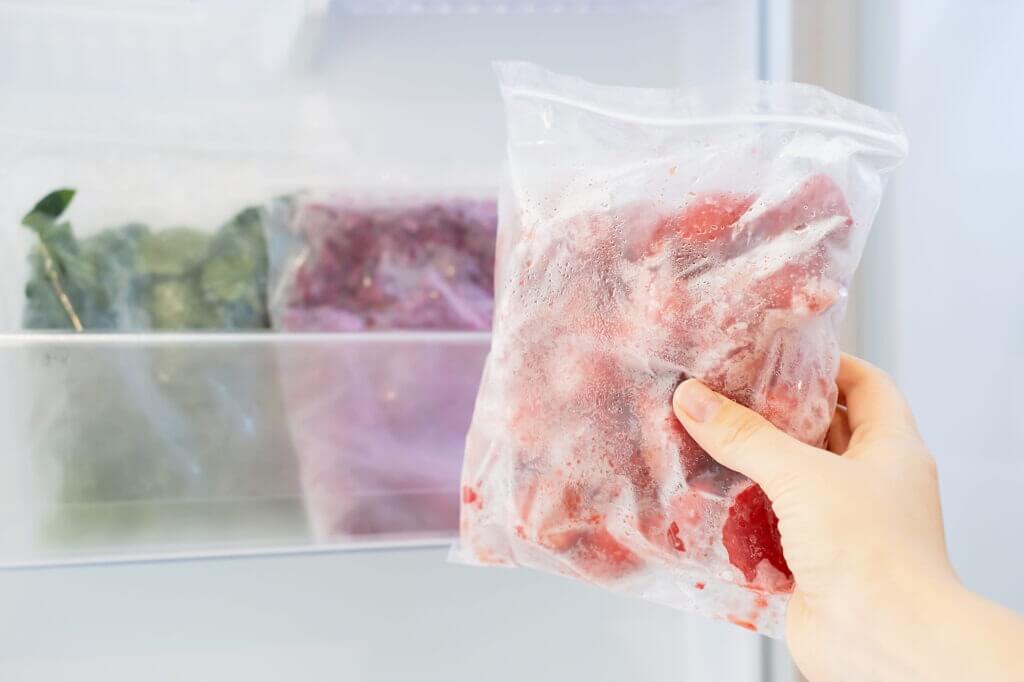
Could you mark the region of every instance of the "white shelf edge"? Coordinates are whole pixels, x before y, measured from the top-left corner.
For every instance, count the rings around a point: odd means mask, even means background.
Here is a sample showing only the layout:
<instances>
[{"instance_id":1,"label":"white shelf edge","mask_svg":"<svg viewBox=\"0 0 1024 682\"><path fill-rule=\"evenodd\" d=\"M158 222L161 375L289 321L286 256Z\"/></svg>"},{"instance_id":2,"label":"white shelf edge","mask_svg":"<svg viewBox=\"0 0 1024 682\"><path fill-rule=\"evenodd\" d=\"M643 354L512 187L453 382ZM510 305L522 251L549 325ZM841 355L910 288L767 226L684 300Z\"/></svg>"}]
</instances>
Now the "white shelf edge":
<instances>
[{"instance_id":1,"label":"white shelf edge","mask_svg":"<svg viewBox=\"0 0 1024 682\"><path fill-rule=\"evenodd\" d=\"M355 541L320 545L267 547L263 548L206 550L113 554L98 554L69 557L20 561L0 561L0 572L118 565L123 564L158 563L216 560L243 560L257 558L271 558L284 556L406 551L447 548L455 541L455 536L438 536L426 538L396 540Z\"/></svg>"},{"instance_id":2,"label":"white shelf edge","mask_svg":"<svg viewBox=\"0 0 1024 682\"><path fill-rule=\"evenodd\" d=\"M344 344L379 343L417 344L433 343L451 345L476 345L490 342L491 332L453 331L412 331L340 332L277 332L270 330L256 330L248 332L192 331L156 332L82 332L17 331L0 333L0 347L43 345L86 345L109 346L202 344L207 345L245 345L312 344L335 343Z\"/></svg>"}]
</instances>

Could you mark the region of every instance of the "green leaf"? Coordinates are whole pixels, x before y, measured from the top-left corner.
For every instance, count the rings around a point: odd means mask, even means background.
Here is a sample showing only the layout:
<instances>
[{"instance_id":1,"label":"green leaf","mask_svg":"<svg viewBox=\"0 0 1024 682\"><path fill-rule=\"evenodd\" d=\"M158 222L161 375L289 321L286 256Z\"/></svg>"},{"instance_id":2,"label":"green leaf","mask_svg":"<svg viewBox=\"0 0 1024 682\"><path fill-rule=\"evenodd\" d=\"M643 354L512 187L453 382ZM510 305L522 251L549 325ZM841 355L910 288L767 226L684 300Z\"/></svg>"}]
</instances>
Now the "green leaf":
<instances>
[{"instance_id":1,"label":"green leaf","mask_svg":"<svg viewBox=\"0 0 1024 682\"><path fill-rule=\"evenodd\" d=\"M50 193L38 202L33 209L22 218L22 224L36 232L45 246L49 248L57 241L73 242L70 224L66 222L58 223L58 219L67 208L75 194L75 190L69 189L61 189Z\"/></svg>"},{"instance_id":2,"label":"green leaf","mask_svg":"<svg viewBox=\"0 0 1024 682\"><path fill-rule=\"evenodd\" d=\"M24 216L22 223L26 226L38 232L57 220L67 208L75 195L75 189L64 188L52 192L40 200L31 211Z\"/></svg>"}]
</instances>

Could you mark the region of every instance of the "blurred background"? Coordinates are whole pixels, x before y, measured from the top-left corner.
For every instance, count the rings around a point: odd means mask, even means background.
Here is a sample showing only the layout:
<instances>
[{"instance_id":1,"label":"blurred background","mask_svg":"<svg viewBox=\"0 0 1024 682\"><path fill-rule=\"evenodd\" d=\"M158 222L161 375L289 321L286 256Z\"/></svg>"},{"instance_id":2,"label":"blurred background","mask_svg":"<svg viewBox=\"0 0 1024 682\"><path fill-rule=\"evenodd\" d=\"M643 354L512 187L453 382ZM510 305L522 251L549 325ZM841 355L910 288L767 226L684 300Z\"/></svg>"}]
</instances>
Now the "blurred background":
<instances>
[{"instance_id":1,"label":"blurred background","mask_svg":"<svg viewBox=\"0 0 1024 682\"><path fill-rule=\"evenodd\" d=\"M269 192L340 181L369 192L491 192L498 184L503 135L501 106L489 62L523 58L604 83L722 89L754 78L811 82L899 115L910 139L910 159L894 174L862 262L843 333L844 346L891 371L907 394L939 465L949 544L954 565L971 589L1023 611L1020 492L1024 476L1024 244L1018 213L1002 214L1003 202L1015 196L1024 141L1023 4L1009 0L974 3L936 0L255 0L249 2L170 0L0 0L0 218L5 259L0 270L0 408L6 443L0 488L0 679L9 680L347 679L626 680L798 680L782 646L750 633L534 572L479 571L445 564L446 539L433 532L337 546L307 536L294 482L273 468L255 487L214 496L190 487L152 514L145 531L73 526L39 501L52 477L29 460L43 430L64 418L42 382L90 381L117 348L88 348L89 356L59 340L27 340L19 326L30 236L14 226L37 198L67 182L77 185L76 221L101 220L113 207L166 224L209 223ZM247 354L247 370L257 369L305 351L270 346ZM184 338L189 363L219 347L217 340ZM43 395L46 411L27 407L32 390ZM81 520L80 501L57 510Z\"/></svg>"}]
</instances>

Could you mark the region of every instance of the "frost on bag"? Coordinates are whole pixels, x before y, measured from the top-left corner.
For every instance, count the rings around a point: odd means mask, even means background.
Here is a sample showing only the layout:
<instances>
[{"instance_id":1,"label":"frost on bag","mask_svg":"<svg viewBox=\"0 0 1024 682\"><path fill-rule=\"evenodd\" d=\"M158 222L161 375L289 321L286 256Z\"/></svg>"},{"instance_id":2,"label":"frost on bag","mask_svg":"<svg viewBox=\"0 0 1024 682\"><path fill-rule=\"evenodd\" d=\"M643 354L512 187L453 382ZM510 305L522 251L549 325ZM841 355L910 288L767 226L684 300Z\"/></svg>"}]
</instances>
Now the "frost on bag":
<instances>
[{"instance_id":1,"label":"frost on bag","mask_svg":"<svg viewBox=\"0 0 1024 682\"><path fill-rule=\"evenodd\" d=\"M493 311L493 274L497 216L494 199L392 200L302 196L277 202L268 213L273 277L271 309L275 329L306 332L404 332L372 336L352 335L302 346L301 357L289 350L282 359L282 379L291 431L298 452L308 513L319 537L328 539L351 536L454 532L458 524L458 493L462 451L488 346L486 337L418 332L488 331Z\"/></svg>"},{"instance_id":2,"label":"frost on bag","mask_svg":"<svg viewBox=\"0 0 1024 682\"><path fill-rule=\"evenodd\" d=\"M694 377L757 411L804 443L822 444L836 403L837 331L849 283L880 200L883 174L905 155L905 139L891 117L817 88L791 84L761 84L725 103L681 92L603 87L517 63L498 67L508 115L508 182L502 196L494 338L467 442L463 479L460 556L469 562L531 566L582 579L680 608L697 610L767 634L777 634L793 579L780 547L776 518L764 493L747 479L715 463L685 432L672 414L671 395L683 378Z\"/></svg>"}]
</instances>

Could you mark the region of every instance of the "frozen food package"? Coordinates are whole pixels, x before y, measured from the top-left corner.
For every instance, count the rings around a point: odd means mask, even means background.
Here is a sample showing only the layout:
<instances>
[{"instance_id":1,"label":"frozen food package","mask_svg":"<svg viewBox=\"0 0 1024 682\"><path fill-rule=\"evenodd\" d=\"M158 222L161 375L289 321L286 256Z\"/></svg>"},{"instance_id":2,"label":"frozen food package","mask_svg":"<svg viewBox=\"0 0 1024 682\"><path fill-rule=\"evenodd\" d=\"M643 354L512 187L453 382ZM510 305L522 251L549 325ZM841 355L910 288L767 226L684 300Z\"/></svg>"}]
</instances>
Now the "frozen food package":
<instances>
[{"instance_id":1,"label":"frozen food package","mask_svg":"<svg viewBox=\"0 0 1024 682\"><path fill-rule=\"evenodd\" d=\"M266 306L267 254L259 212L254 206L242 210L211 234L191 226L174 226L155 229L136 220L109 227L89 237L79 237L64 215L75 195L75 190L66 187L47 194L23 217L23 225L36 233L37 241L30 253L31 270L26 287L23 323L25 329L95 331L201 330L246 330L270 328Z\"/></svg>"},{"instance_id":2,"label":"frozen food package","mask_svg":"<svg viewBox=\"0 0 1024 682\"><path fill-rule=\"evenodd\" d=\"M691 376L755 410L799 440L821 446L836 404L837 328L846 306L846 293L882 195L883 177L906 156L906 140L893 117L810 85L759 82L727 94L601 86L518 62L497 66L508 119L507 178L500 199L494 332L467 441L462 481L461 536L454 558L471 563L525 566L558 573L683 609L697 611L778 637L792 580L770 502L757 485L711 460L683 430L670 408L673 390Z\"/></svg>"},{"instance_id":3,"label":"frozen food package","mask_svg":"<svg viewBox=\"0 0 1024 682\"><path fill-rule=\"evenodd\" d=\"M281 375L290 430L298 454L308 515L319 538L326 540L357 536L455 535L458 526L459 484L462 452L486 354L493 307L493 274L497 216L494 199L441 198L431 199L306 194L281 199L268 208L266 221L271 258L271 316L276 329L295 332L349 332L343 352L320 347L308 348L320 357L314 362L294 354L282 358Z\"/></svg>"},{"instance_id":4,"label":"frozen food package","mask_svg":"<svg viewBox=\"0 0 1024 682\"><path fill-rule=\"evenodd\" d=\"M266 303L267 255L259 209L243 208L214 230L190 226L155 227L124 216L113 216L110 225L82 233L73 212L74 189L60 189L43 196L21 221L36 236L31 243L22 320L24 330L80 333L72 356L67 344L39 337L39 366L32 366L34 449L54 491L53 512L44 524L46 539L66 547L143 537L168 523L183 534L182 519L204 508L203 524L209 527L218 519L233 528L238 507L263 505L269 513L282 512L287 526L305 524L300 504L291 509L280 501L299 497L297 472L281 417L280 396L274 383L273 350L256 348L240 355L235 344L195 339L192 344L169 341L155 332L184 331L256 332L270 330ZM114 335L146 333L118 347L101 341Z\"/></svg>"}]
</instances>

